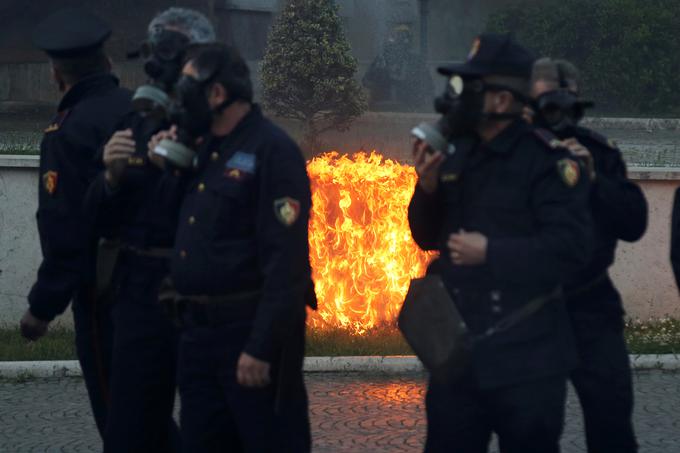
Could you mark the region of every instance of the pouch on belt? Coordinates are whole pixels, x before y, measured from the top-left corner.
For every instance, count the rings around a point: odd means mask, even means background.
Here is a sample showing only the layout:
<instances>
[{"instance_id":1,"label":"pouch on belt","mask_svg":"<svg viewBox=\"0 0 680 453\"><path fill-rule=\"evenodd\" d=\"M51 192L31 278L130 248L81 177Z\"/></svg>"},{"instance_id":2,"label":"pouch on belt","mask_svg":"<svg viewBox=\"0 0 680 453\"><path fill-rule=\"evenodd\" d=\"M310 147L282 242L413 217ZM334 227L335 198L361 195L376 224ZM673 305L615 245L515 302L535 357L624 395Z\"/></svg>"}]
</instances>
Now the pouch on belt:
<instances>
[{"instance_id":1,"label":"pouch on belt","mask_svg":"<svg viewBox=\"0 0 680 453\"><path fill-rule=\"evenodd\" d=\"M113 275L120 252L121 248L121 242L116 240L101 239L98 245L96 261L96 298L101 298L111 290Z\"/></svg>"},{"instance_id":2,"label":"pouch on belt","mask_svg":"<svg viewBox=\"0 0 680 453\"><path fill-rule=\"evenodd\" d=\"M465 369L468 358L468 350L470 345L468 328L439 275L435 274L412 280L398 319L398 325L405 338L418 357L434 377L446 378L458 375Z\"/></svg>"},{"instance_id":3,"label":"pouch on belt","mask_svg":"<svg viewBox=\"0 0 680 453\"><path fill-rule=\"evenodd\" d=\"M449 379L459 377L466 371L472 346L478 342L510 329L540 310L549 301L565 297L561 287L557 287L553 292L536 297L497 322L481 334L471 335L467 325L439 275L433 274L412 281L398 318L398 325L405 338L423 364L434 377L440 379Z\"/></svg>"}]
</instances>

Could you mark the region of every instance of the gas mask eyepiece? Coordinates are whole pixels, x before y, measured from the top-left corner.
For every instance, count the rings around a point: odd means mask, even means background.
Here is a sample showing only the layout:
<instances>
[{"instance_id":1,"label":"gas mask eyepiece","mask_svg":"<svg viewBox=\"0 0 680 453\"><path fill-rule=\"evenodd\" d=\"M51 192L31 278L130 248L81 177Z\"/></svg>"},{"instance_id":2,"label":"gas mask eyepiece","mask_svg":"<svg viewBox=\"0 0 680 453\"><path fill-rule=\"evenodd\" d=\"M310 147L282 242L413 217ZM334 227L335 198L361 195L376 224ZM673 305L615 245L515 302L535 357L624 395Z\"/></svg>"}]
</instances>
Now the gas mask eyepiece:
<instances>
[{"instance_id":1,"label":"gas mask eyepiece","mask_svg":"<svg viewBox=\"0 0 680 453\"><path fill-rule=\"evenodd\" d=\"M137 111L161 117L166 116L170 105L173 88L180 76L186 53L190 45L189 38L182 33L170 30L163 30L150 40L143 43L138 51L129 56L140 56L145 59L144 70L148 77L148 82L137 89L133 97L133 105Z\"/></svg>"},{"instance_id":2,"label":"gas mask eyepiece","mask_svg":"<svg viewBox=\"0 0 680 453\"><path fill-rule=\"evenodd\" d=\"M486 86L481 78L464 78L459 75L452 75L447 82L444 93L435 99L434 106L436 112L443 116L435 123L422 123L411 131L412 135L428 143L431 149L446 152L450 149L449 142L450 138L460 137L473 131L483 116L483 105Z\"/></svg>"},{"instance_id":3,"label":"gas mask eyepiece","mask_svg":"<svg viewBox=\"0 0 680 453\"><path fill-rule=\"evenodd\" d=\"M567 89L562 88L547 92L538 97L534 103L534 107L536 111L536 124L541 127L544 127L558 133L565 131L576 126L583 119L586 109L593 107L593 102L580 100L577 93Z\"/></svg>"}]
</instances>

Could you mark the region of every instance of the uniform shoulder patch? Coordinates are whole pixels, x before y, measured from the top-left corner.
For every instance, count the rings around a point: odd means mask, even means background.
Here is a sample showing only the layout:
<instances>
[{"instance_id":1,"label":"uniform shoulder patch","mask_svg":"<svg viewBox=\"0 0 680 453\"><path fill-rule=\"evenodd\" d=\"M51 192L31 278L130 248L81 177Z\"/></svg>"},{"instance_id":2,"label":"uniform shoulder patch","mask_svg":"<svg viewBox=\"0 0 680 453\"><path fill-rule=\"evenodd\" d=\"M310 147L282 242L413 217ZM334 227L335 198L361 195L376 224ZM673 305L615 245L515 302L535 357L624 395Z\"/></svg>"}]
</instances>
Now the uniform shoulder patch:
<instances>
[{"instance_id":1,"label":"uniform shoulder patch","mask_svg":"<svg viewBox=\"0 0 680 453\"><path fill-rule=\"evenodd\" d=\"M274 209L276 217L282 224L288 227L292 226L297 220L300 214L300 202L294 198L288 197L284 197L274 201Z\"/></svg>"},{"instance_id":2,"label":"uniform shoulder patch","mask_svg":"<svg viewBox=\"0 0 680 453\"><path fill-rule=\"evenodd\" d=\"M58 113L52 121L44 131L44 133L50 133L58 131L61 127L69 112L69 110L65 110Z\"/></svg>"},{"instance_id":3,"label":"uniform shoulder patch","mask_svg":"<svg viewBox=\"0 0 680 453\"><path fill-rule=\"evenodd\" d=\"M538 128L533 130L534 135L544 144L549 148L554 149L563 148L562 142L550 130Z\"/></svg>"},{"instance_id":4,"label":"uniform shoulder patch","mask_svg":"<svg viewBox=\"0 0 680 453\"><path fill-rule=\"evenodd\" d=\"M56 192L58 180L58 172L54 171L48 171L43 174L42 178L43 186L44 190L50 195L52 195Z\"/></svg>"},{"instance_id":5,"label":"uniform shoulder patch","mask_svg":"<svg viewBox=\"0 0 680 453\"><path fill-rule=\"evenodd\" d=\"M572 159L564 158L565 159L560 159L557 163L558 172L564 183L569 187L575 187L578 183L580 179L580 168L578 163Z\"/></svg>"}]
</instances>

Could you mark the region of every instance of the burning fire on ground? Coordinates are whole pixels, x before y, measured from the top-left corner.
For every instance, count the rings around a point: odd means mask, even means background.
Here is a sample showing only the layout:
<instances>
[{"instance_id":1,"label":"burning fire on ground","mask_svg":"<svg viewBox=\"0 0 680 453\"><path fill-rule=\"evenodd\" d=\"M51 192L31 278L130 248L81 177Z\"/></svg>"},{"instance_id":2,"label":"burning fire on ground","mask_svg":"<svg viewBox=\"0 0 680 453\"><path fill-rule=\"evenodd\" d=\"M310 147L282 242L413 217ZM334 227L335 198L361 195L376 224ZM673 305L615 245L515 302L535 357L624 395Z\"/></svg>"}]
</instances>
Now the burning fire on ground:
<instances>
[{"instance_id":1,"label":"burning fire on ground","mask_svg":"<svg viewBox=\"0 0 680 453\"><path fill-rule=\"evenodd\" d=\"M313 196L313 208L310 223L310 257L319 305L319 310L310 316L310 326L320 329L339 327L360 335L373 327L394 323L408 288L410 280L423 275L432 255L420 250L411 237L407 216L408 205L417 179L414 168L382 157L376 153L359 152L351 156L331 152L314 158L308 164Z\"/></svg>"}]
</instances>

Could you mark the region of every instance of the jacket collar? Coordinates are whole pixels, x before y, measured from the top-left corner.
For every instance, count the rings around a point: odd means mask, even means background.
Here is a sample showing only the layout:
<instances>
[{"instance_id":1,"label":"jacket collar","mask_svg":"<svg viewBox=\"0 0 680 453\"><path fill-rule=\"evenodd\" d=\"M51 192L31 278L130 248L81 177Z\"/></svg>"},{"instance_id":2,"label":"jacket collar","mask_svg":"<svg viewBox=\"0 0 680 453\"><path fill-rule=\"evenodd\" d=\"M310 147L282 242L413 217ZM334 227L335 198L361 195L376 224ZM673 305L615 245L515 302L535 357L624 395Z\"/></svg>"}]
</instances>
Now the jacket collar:
<instances>
[{"instance_id":1,"label":"jacket collar","mask_svg":"<svg viewBox=\"0 0 680 453\"><path fill-rule=\"evenodd\" d=\"M68 110L82 100L94 94L99 93L108 88L114 88L119 86L119 80L113 75L109 73L99 73L85 77L76 83L63 97L58 107L58 111L61 112Z\"/></svg>"}]
</instances>

